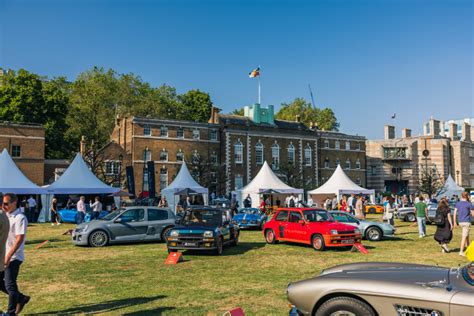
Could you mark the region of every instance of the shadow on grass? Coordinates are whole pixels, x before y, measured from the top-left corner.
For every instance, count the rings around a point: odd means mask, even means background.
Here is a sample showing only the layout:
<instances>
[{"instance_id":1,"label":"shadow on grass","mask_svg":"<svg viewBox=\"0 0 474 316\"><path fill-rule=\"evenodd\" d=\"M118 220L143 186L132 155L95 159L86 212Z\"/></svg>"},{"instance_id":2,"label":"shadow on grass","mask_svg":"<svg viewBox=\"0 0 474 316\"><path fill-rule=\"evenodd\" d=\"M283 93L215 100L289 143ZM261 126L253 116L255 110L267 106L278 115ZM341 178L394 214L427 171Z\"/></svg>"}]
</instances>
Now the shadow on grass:
<instances>
[{"instance_id":1,"label":"shadow on grass","mask_svg":"<svg viewBox=\"0 0 474 316\"><path fill-rule=\"evenodd\" d=\"M264 242L239 242L238 246L227 246L229 245L224 246L223 252L221 256L229 256L240 255L245 253L251 250L258 249L264 247L266 243ZM187 254L200 255L210 255L211 257L215 253L211 250L200 251L196 250L186 250L182 253L185 255Z\"/></svg>"},{"instance_id":2,"label":"shadow on grass","mask_svg":"<svg viewBox=\"0 0 474 316\"><path fill-rule=\"evenodd\" d=\"M164 312L167 311L175 310L175 307L161 307L154 309L144 310L133 312L121 314L124 316L133 316L160 315Z\"/></svg>"},{"instance_id":3,"label":"shadow on grass","mask_svg":"<svg viewBox=\"0 0 474 316\"><path fill-rule=\"evenodd\" d=\"M40 313L28 314L31 315L66 315L85 314L90 315L109 312L132 306L149 303L156 300L161 299L167 297L162 295L151 297L141 297L131 298L116 300L107 301L102 303L79 306L74 307L67 309L61 310L49 311ZM165 307L160 309L163 311L170 308L169 307ZM126 315L146 315L144 314L136 314L132 313ZM147 310L142 312L148 312ZM153 310L149 311L152 312Z\"/></svg>"},{"instance_id":4,"label":"shadow on grass","mask_svg":"<svg viewBox=\"0 0 474 316\"><path fill-rule=\"evenodd\" d=\"M30 240L26 240L25 243L26 245L35 244L39 244L47 240L51 243L60 241L64 241L63 240L55 238L51 238L53 239L44 239Z\"/></svg>"}]
</instances>

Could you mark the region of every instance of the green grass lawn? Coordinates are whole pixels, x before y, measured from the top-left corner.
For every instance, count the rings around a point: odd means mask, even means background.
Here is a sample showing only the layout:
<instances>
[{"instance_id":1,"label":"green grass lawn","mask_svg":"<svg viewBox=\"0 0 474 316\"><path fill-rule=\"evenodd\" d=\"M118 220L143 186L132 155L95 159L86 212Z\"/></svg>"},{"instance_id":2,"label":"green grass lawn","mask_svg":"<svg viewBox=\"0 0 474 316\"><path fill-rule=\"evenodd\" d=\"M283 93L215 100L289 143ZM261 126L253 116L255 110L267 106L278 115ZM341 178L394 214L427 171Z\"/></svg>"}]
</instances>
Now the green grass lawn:
<instances>
[{"instance_id":1,"label":"green grass lawn","mask_svg":"<svg viewBox=\"0 0 474 316\"><path fill-rule=\"evenodd\" d=\"M428 226L428 237L419 240L416 226L410 227L409 223L397 222L397 238L379 242L363 242L369 252L368 256L355 252L332 250L316 252L309 246L283 243L275 245L266 245L260 231L242 231L239 247L225 248L223 256L184 252L185 261L175 266L167 266L163 264L167 256L166 245L162 243L124 245L99 248L73 247L69 236L61 236L66 229L73 229L72 225L52 226L48 224L29 225L26 250L26 261L22 267L19 280L20 289L33 297L25 309L24 314L61 314L158 315L220 315L231 308L242 307L247 315L286 315L288 308L285 292L288 283L317 275L322 269L338 264L365 261L392 261L451 266L457 266L468 261L456 253L442 254L439 245L433 240L434 226ZM450 246L457 250L459 246L460 230L457 230ZM38 250L33 248L46 239L48 244ZM6 296L1 296L0 307L6 308Z\"/></svg>"}]
</instances>

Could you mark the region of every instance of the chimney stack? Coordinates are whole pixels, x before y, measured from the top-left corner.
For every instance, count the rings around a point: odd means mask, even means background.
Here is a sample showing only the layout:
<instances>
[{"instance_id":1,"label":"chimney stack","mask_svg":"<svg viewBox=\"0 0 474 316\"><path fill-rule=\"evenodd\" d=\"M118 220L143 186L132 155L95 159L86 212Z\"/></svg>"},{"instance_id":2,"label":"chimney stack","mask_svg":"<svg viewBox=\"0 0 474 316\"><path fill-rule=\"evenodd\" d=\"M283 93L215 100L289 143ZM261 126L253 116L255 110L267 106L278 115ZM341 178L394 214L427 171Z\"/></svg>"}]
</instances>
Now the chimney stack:
<instances>
[{"instance_id":1,"label":"chimney stack","mask_svg":"<svg viewBox=\"0 0 474 316\"><path fill-rule=\"evenodd\" d=\"M209 123L213 124L217 124L218 122L218 117L219 109L216 107L212 106L211 111L211 116L208 122Z\"/></svg>"},{"instance_id":2,"label":"chimney stack","mask_svg":"<svg viewBox=\"0 0 474 316\"><path fill-rule=\"evenodd\" d=\"M385 125L384 128L384 139L387 140L391 139L395 139L395 127L391 125Z\"/></svg>"},{"instance_id":3,"label":"chimney stack","mask_svg":"<svg viewBox=\"0 0 474 316\"><path fill-rule=\"evenodd\" d=\"M411 137L411 133L412 133L411 129L405 128L403 128L402 131L402 138L409 138Z\"/></svg>"},{"instance_id":4,"label":"chimney stack","mask_svg":"<svg viewBox=\"0 0 474 316\"><path fill-rule=\"evenodd\" d=\"M84 156L86 149L86 145L85 136L82 136L80 143L80 152L81 156Z\"/></svg>"},{"instance_id":5,"label":"chimney stack","mask_svg":"<svg viewBox=\"0 0 474 316\"><path fill-rule=\"evenodd\" d=\"M467 122L463 122L462 125L462 136L461 140L463 141L470 142L471 140L471 126Z\"/></svg>"},{"instance_id":6,"label":"chimney stack","mask_svg":"<svg viewBox=\"0 0 474 316\"><path fill-rule=\"evenodd\" d=\"M430 133L429 134L433 136L439 136L440 134L440 120L430 119L429 124L430 129Z\"/></svg>"},{"instance_id":7,"label":"chimney stack","mask_svg":"<svg viewBox=\"0 0 474 316\"><path fill-rule=\"evenodd\" d=\"M457 140L458 140L457 130L458 128L457 124L453 123L450 123L449 126L449 137L452 141Z\"/></svg>"}]
</instances>

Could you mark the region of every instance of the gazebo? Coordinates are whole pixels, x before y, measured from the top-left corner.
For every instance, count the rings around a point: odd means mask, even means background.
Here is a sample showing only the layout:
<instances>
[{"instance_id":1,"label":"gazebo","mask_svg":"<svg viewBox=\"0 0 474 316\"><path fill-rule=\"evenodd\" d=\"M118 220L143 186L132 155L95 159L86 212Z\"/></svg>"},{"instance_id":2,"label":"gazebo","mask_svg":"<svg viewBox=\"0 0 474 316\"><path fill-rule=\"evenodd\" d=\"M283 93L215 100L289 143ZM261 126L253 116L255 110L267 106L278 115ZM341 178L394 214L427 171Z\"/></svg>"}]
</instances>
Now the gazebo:
<instances>
[{"instance_id":1,"label":"gazebo","mask_svg":"<svg viewBox=\"0 0 474 316\"><path fill-rule=\"evenodd\" d=\"M452 177L450 173L444 185L438 194L437 199L442 198L440 197L446 196L450 199L453 195L457 195L459 198L464 191L465 191L463 187L458 186Z\"/></svg>"},{"instance_id":2,"label":"gazebo","mask_svg":"<svg viewBox=\"0 0 474 316\"><path fill-rule=\"evenodd\" d=\"M35 184L27 178L17 166L10 156L7 150L3 149L2 153L0 155L0 193L31 194L40 194L44 193L44 189Z\"/></svg>"}]
</instances>

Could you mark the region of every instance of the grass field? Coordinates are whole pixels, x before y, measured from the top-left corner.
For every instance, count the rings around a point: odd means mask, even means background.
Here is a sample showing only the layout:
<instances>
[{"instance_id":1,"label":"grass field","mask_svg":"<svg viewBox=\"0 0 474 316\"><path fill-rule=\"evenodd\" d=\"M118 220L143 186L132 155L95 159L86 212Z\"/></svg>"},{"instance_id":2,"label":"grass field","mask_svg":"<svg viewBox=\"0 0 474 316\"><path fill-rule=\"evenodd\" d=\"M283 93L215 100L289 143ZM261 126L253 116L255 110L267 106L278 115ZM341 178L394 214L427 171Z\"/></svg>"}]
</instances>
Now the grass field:
<instances>
[{"instance_id":1,"label":"grass field","mask_svg":"<svg viewBox=\"0 0 474 316\"><path fill-rule=\"evenodd\" d=\"M225 248L222 257L184 252L185 262L174 266L167 266L163 264L167 256L166 245L162 243L113 246L102 248L74 247L70 241L70 236L61 236L66 229L73 229L72 225L53 226L45 224L30 225L27 238L26 261L23 265L19 280L20 289L33 298L24 310L24 314L64 314L155 315L220 315L227 310L241 306L248 315L285 315L288 311L285 293L287 283L317 275L322 269L338 264L365 261L395 261L450 266L462 265L468 261L458 255L460 231L455 231L455 236L450 246L456 250L449 254L442 254L438 244L433 240L434 226L428 226L428 237L419 240L416 226L410 227L409 223L396 222L397 235L396 239L377 242L363 242L369 251L368 255L348 251L330 250L323 252L316 252L309 246L289 244L266 245L260 231L242 231L239 247ZM33 248L45 240L51 241L39 250ZM6 296L2 296L0 302L2 308L6 307Z\"/></svg>"}]
</instances>

